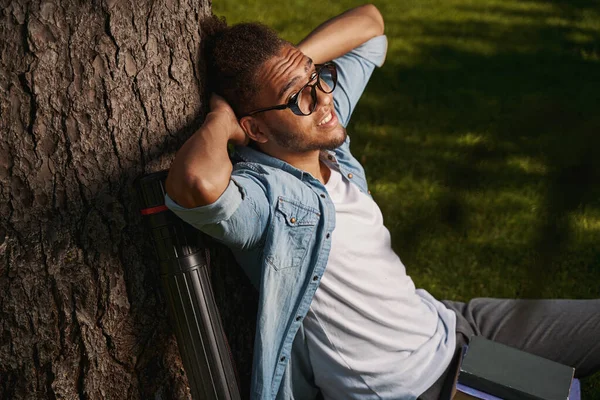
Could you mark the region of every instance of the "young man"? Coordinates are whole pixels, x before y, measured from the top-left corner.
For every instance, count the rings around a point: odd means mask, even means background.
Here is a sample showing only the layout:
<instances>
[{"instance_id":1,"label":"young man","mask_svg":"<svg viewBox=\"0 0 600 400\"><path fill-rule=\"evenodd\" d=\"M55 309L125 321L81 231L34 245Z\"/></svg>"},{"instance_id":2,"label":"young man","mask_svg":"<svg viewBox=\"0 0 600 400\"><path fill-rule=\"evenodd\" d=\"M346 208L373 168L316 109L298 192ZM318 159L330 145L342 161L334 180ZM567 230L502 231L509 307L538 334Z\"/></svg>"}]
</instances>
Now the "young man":
<instances>
[{"instance_id":1,"label":"young man","mask_svg":"<svg viewBox=\"0 0 600 400\"><path fill-rule=\"evenodd\" d=\"M382 16L374 6L367 5L350 10L320 26L296 47L280 39L269 29L256 23L219 28L207 42L208 78L215 95L203 126L184 145L176 155L167 180L167 206L184 220L228 245L260 294L254 355L251 399L314 399L320 391L325 399L438 399L456 360L457 350L475 333L577 367L577 376L589 375L600 368L600 301L549 300L537 301L474 299L467 304L437 300L424 290L416 288L393 249L379 209L368 191L364 170L351 153L345 128L374 68L383 64L387 47ZM227 151L228 141L236 145L233 166Z\"/></svg>"}]
</instances>

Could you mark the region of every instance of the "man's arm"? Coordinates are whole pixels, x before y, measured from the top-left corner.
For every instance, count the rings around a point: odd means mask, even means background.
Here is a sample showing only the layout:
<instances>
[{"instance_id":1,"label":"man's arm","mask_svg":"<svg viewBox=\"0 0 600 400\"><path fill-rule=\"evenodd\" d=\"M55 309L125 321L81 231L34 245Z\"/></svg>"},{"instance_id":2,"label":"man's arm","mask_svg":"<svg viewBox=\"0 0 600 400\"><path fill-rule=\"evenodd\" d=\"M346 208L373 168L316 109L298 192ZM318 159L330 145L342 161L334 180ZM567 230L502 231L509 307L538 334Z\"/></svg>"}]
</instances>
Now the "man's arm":
<instances>
[{"instance_id":1,"label":"man's arm","mask_svg":"<svg viewBox=\"0 0 600 400\"><path fill-rule=\"evenodd\" d=\"M166 190L170 198L183 207L192 208L214 203L228 187L233 168L227 150L227 144L230 140L237 144L242 144L247 140L245 134L239 125L232 109L221 97L214 95L211 99L211 110L200 129L189 138L177 153L170 169L166 182Z\"/></svg>"},{"instance_id":2,"label":"man's arm","mask_svg":"<svg viewBox=\"0 0 600 400\"><path fill-rule=\"evenodd\" d=\"M315 64L320 64L334 59L348 52L372 38L383 34L384 30L384 23L382 15L374 5L370 4L366 4L349 10L329 20L322 24L313 31L304 39L297 46L303 53L312 59Z\"/></svg>"}]
</instances>

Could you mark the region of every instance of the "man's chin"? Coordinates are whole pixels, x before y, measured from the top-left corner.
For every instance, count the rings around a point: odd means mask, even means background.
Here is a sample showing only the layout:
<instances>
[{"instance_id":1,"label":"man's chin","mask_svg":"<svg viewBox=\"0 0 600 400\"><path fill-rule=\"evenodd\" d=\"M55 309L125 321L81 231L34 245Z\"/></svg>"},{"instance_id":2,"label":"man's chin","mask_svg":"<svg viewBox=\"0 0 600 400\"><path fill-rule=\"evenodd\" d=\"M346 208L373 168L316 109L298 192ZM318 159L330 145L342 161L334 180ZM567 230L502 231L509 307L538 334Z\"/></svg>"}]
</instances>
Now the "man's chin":
<instances>
[{"instance_id":1,"label":"man's chin","mask_svg":"<svg viewBox=\"0 0 600 400\"><path fill-rule=\"evenodd\" d=\"M333 150L337 148L342 145L345 141L347 137L347 133L345 128L340 125L338 126L339 130L337 128L330 141L322 146L321 150Z\"/></svg>"}]
</instances>

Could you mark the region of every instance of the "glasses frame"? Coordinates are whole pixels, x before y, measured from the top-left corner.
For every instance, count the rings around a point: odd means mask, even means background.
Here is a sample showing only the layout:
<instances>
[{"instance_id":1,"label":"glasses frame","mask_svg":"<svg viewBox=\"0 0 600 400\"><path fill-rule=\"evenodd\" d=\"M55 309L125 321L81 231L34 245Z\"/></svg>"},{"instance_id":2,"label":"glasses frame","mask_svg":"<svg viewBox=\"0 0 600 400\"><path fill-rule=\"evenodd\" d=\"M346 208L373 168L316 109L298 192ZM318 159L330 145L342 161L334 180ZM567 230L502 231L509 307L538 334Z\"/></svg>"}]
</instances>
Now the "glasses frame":
<instances>
[{"instance_id":1,"label":"glasses frame","mask_svg":"<svg viewBox=\"0 0 600 400\"><path fill-rule=\"evenodd\" d=\"M302 116L307 116L312 114L316 107L317 101L316 87L318 86L321 91L327 94L332 93L337 85L337 68L334 62L328 62L315 65L315 71L311 76L307 84L306 84L297 92L291 97L287 103L255 110L244 115L239 119L259 113L272 110L283 110L290 108L295 115ZM312 108L308 114L303 113L300 109L298 102L300 95L307 87L311 87ZM323 68L331 68L333 80L333 85L329 91L325 90L321 84L321 80L320 73ZM314 79L316 79L316 83L310 84Z\"/></svg>"}]
</instances>

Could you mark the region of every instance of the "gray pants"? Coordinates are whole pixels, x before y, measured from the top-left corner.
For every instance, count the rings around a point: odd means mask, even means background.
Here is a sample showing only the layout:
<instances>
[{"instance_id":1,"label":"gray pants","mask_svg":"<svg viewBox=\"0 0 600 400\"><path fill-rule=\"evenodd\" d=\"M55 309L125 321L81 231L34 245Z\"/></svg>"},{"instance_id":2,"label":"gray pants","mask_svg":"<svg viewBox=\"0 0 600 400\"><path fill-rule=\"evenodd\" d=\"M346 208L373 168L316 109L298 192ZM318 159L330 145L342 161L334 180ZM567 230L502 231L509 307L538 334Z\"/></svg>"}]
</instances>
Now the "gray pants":
<instances>
[{"instance_id":1,"label":"gray pants","mask_svg":"<svg viewBox=\"0 0 600 400\"><path fill-rule=\"evenodd\" d=\"M419 400L444 400L449 398L452 382L458 363L458 353L461 347L466 344L472 335L477 335L574 367L576 378L588 376L600 370L600 299L592 300L532 300L476 298L466 303L444 300L443 303L450 309L455 311L457 316L457 344L454 358L444 373L426 392L419 396Z\"/></svg>"}]
</instances>

